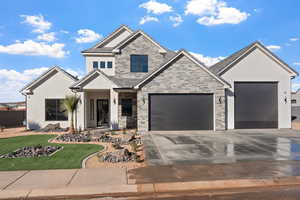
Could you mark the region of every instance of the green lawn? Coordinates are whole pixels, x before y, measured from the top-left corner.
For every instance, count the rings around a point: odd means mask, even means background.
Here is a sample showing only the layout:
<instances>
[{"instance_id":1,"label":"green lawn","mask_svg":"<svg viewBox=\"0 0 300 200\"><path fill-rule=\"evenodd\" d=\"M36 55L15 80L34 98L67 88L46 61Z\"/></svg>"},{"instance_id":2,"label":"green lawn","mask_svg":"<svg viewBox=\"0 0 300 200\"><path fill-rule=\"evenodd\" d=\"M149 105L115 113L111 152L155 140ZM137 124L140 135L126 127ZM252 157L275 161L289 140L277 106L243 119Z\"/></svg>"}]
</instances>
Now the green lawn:
<instances>
[{"instance_id":1,"label":"green lawn","mask_svg":"<svg viewBox=\"0 0 300 200\"><path fill-rule=\"evenodd\" d=\"M104 147L98 145L92 144L54 144L46 142L55 136L51 135L32 135L30 136L22 136L10 138L0 139L0 155L8 153L25 146L31 146L40 144L44 146L50 145L53 146L61 146L65 147L50 157L30 158L0 158L0 171L7 170L31 170L54 169L64 169L81 168L81 163L84 158L90 154L99 151Z\"/></svg>"}]
</instances>

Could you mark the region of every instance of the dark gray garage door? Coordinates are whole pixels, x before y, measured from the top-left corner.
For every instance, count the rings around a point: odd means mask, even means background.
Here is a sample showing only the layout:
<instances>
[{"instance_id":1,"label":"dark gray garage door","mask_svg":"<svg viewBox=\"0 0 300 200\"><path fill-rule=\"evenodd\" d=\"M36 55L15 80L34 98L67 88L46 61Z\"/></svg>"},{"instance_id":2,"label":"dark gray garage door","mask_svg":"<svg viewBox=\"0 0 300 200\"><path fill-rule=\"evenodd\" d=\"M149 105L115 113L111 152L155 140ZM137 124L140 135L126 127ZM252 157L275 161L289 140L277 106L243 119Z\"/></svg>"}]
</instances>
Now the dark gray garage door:
<instances>
[{"instance_id":1,"label":"dark gray garage door","mask_svg":"<svg viewBox=\"0 0 300 200\"><path fill-rule=\"evenodd\" d=\"M278 108L277 87L277 83L273 82L235 82L234 90L235 96L235 129L268 128L278 128Z\"/></svg>"},{"instance_id":2,"label":"dark gray garage door","mask_svg":"<svg viewBox=\"0 0 300 200\"><path fill-rule=\"evenodd\" d=\"M149 94L149 129L152 130L209 130L213 129L213 94Z\"/></svg>"}]
</instances>

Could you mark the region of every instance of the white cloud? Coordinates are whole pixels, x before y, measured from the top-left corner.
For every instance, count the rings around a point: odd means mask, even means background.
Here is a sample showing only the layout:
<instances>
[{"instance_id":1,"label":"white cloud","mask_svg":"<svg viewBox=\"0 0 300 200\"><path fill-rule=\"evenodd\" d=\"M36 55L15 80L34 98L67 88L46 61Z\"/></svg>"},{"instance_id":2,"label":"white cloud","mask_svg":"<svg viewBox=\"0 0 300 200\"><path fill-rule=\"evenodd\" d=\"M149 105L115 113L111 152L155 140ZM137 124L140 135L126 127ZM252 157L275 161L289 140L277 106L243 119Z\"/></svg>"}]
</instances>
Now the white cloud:
<instances>
[{"instance_id":1,"label":"white cloud","mask_svg":"<svg viewBox=\"0 0 300 200\"><path fill-rule=\"evenodd\" d=\"M52 33L46 33L39 35L38 35L37 39L40 40L50 42L54 41L58 38L56 38L56 33L54 32L50 32Z\"/></svg>"},{"instance_id":2,"label":"white cloud","mask_svg":"<svg viewBox=\"0 0 300 200\"><path fill-rule=\"evenodd\" d=\"M202 62L207 66L209 67L218 62L224 59L225 57L220 56L218 57L213 57L205 56L202 54L191 52L190 52L191 54Z\"/></svg>"},{"instance_id":3,"label":"white cloud","mask_svg":"<svg viewBox=\"0 0 300 200\"><path fill-rule=\"evenodd\" d=\"M219 9L219 12L217 16L205 16L198 19L197 22L200 24L208 26L224 24L238 24L243 21L247 19L248 15L248 14L244 12L240 12L239 10L235 8L224 7Z\"/></svg>"},{"instance_id":4,"label":"white cloud","mask_svg":"<svg viewBox=\"0 0 300 200\"><path fill-rule=\"evenodd\" d=\"M180 16L182 15L176 14L175 16L171 16L169 17L170 21L174 22L173 23L173 26L176 27L180 25L183 21L182 17Z\"/></svg>"},{"instance_id":5,"label":"white cloud","mask_svg":"<svg viewBox=\"0 0 300 200\"><path fill-rule=\"evenodd\" d=\"M31 40L27 40L23 42L17 41L15 41L17 42L6 46L4 45L0 45L0 53L4 53L11 54L19 55L40 56L45 56L57 58L62 58L66 56L69 52L65 51L64 48L65 44L61 43L55 43L51 45L42 42L38 42Z\"/></svg>"},{"instance_id":6,"label":"white cloud","mask_svg":"<svg viewBox=\"0 0 300 200\"><path fill-rule=\"evenodd\" d=\"M69 31L63 30L60 31L60 32L65 34L69 34Z\"/></svg>"},{"instance_id":7,"label":"white cloud","mask_svg":"<svg viewBox=\"0 0 300 200\"><path fill-rule=\"evenodd\" d=\"M300 87L300 83L292 83L292 91L297 91Z\"/></svg>"},{"instance_id":8,"label":"white cloud","mask_svg":"<svg viewBox=\"0 0 300 200\"><path fill-rule=\"evenodd\" d=\"M281 49L281 46L277 45L268 45L267 48L272 51L277 51Z\"/></svg>"},{"instance_id":9,"label":"white cloud","mask_svg":"<svg viewBox=\"0 0 300 200\"><path fill-rule=\"evenodd\" d=\"M0 69L0 102L17 101L24 100L24 96L19 93L20 90L27 84L39 76L47 70L50 69L47 67L39 67L41 68L36 68L28 69L23 71L19 71L6 69ZM79 70L69 69L66 69L66 71L75 76L81 77L84 73Z\"/></svg>"},{"instance_id":10,"label":"white cloud","mask_svg":"<svg viewBox=\"0 0 300 200\"><path fill-rule=\"evenodd\" d=\"M290 38L290 41L293 42L298 41L300 39L295 37L294 38Z\"/></svg>"},{"instance_id":11,"label":"white cloud","mask_svg":"<svg viewBox=\"0 0 300 200\"><path fill-rule=\"evenodd\" d=\"M48 69L47 67L41 67L39 68L35 68L26 70L19 72L15 70L1 69L0 70L0 83L1 81L0 88L0 102L16 101L23 100L24 100L24 96L22 96L19 92L25 85L37 77Z\"/></svg>"},{"instance_id":12,"label":"white cloud","mask_svg":"<svg viewBox=\"0 0 300 200\"><path fill-rule=\"evenodd\" d=\"M236 8L230 7L228 7L226 2L221 1L217 0L189 0L185 8L185 14L188 15L188 14L200 16L197 20L197 23L208 26L224 24L238 24L243 21L247 19L250 14L243 12Z\"/></svg>"},{"instance_id":13,"label":"white cloud","mask_svg":"<svg viewBox=\"0 0 300 200\"><path fill-rule=\"evenodd\" d=\"M19 15L24 18L23 24L24 23L31 25L34 29L33 32L42 33L43 33L51 28L52 24L51 22L45 20L43 16L41 15L31 15L33 16L27 15Z\"/></svg>"},{"instance_id":14,"label":"white cloud","mask_svg":"<svg viewBox=\"0 0 300 200\"><path fill-rule=\"evenodd\" d=\"M77 39L76 37L75 39L77 43L88 43L93 42L102 38L103 37L92 30L88 29L81 29L77 31L78 35Z\"/></svg>"},{"instance_id":15,"label":"white cloud","mask_svg":"<svg viewBox=\"0 0 300 200\"><path fill-rule=\"evenodd\" d=\"M142 25L148 22L159 22L158 18L150 16L145 16L141 18L139 22L140 25Z\"/></svg>"},{"instance_id":16,"label":"white cloud","mask_svg":"<svg viewBox=\"0 0 300 200\"><path fill-rule=\"evenodd\" d=\"M172 7L165 3L161 3L156 1L157 0L151 0L149 1L139 5L140 8L142 8L146 9L148 13L159 14L168 13L166 12L171 12L173 11Z\"/></svg>"},{"instance_id":17,"label":"white cloud","mask_svg":"<svg viewBox=\"0 0 300 200\"><path fill-rule=\"evenodd\" d=\"M300 62L294 62L293 65L298 66L300 66Z\"/></svg>"}]
</instances>

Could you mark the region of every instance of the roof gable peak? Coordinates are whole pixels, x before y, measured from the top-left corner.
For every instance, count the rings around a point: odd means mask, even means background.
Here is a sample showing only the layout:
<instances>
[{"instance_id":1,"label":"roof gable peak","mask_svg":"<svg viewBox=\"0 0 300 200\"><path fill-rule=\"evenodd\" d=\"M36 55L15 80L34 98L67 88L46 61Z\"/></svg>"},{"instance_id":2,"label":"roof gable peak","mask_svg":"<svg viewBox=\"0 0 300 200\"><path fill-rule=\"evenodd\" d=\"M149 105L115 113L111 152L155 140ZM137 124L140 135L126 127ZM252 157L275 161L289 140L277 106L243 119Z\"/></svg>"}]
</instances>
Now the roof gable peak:
<instances>
[{"instance_id":1,"label":"roof gable peak","mask_svg":"<svg viewBox=\"0 0 300 200\"><path fill-rule=\"evenodd\" d=\"M121 42L116 46L113 48L112 52L116 53L120 52L120 48L127 44L129 42L133 39L139 35L143 35L144 37L150 41L159 48L159 52L162 53L166 53L167 51L168 50L157 42L151 37L143 31L142 30L138 30L133 33L127 38Z\"/></svg>"},{"instance_id":2,"label":"roof gable peak","mask_svg":"<svg viewBox=\"0 0 300 200\"><path fill-rule=\"evenodd\" d=\"M114 31L107 36L98 43L91 48L98 48L102 46L107 43L112 39L118 34L122 31L125 31L123 30L130 32L128 33L133 33L133 30L131 29L126 25L123 24L121 25Z\"/></svg>"}]
</instances>

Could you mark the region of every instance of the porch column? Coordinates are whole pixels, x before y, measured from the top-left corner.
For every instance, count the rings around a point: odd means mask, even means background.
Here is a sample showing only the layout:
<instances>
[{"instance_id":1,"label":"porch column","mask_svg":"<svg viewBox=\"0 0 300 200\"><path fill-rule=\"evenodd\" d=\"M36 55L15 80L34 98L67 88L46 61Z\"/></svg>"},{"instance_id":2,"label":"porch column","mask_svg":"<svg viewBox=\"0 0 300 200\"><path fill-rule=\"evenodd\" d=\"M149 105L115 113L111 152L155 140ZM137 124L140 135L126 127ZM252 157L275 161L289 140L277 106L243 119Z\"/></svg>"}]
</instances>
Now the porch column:
<instances>
[{"instance_id":1,"label":"porch column","mask_svg":"<svg viewBox=\"0 0 300 200\"><path fill-rule=\"evenodd\" d=\"M78 92L77 95L80 95L80 102L78 106L77 113L77 127L79 130L83 130L87 128L86 125L86 99L85 101L86 97L86 93L82 91L83 92Z\"/></svg>"},{"instance_id":2,"label":"porch column","mask_svg":"<svg viewBox=\"0 0 300 200\"><path fill-rule=\"evenodd\" d=\"M110 89L110 128L114 130L114 129L118 129L118 92L117 92L112 89Z\"/></svg>"}]
</instances>

